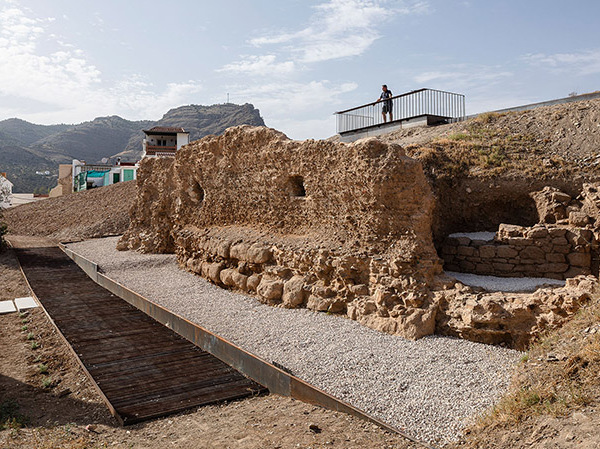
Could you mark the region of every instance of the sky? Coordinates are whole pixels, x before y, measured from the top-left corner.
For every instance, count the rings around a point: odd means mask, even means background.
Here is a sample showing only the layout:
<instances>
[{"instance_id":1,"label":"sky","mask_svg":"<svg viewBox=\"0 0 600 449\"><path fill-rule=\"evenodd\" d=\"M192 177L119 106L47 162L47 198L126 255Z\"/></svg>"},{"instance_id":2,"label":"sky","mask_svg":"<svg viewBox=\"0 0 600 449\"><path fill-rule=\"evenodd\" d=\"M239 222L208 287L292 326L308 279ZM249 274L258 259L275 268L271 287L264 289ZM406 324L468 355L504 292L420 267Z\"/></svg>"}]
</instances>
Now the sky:
<instances>
[{"instance_id":1,"label":"sky","mask_svg":"<svg viewBox=\"0 0 600 449\"><path fill-rule=\"evenodd\" d=\"M466 0L172 0L166 3L153 0L105 0L98 2L76 0L0 0L0 120L15 117L39 124L80 123L102 116L117 115L129 120L157 120L170 109L186 104L253 103L268 126L281 130L293 139L326 138L336 133L333 112L376 101L385 82L395 95L425 87L465 94L467 114L471 114L600 90L600 2L593 0Z\"/></svg>"}]
</instances>

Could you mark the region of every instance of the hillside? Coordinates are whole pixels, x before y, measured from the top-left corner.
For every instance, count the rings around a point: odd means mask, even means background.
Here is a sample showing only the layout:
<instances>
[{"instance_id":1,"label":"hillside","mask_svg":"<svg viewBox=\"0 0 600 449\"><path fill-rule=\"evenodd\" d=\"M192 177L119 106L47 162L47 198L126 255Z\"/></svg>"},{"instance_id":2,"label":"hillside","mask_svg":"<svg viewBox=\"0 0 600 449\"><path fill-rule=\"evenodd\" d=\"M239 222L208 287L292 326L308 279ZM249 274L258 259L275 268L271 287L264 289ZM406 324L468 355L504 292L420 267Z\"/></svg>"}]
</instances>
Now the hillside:
<instances>
[{"instance_id":1,"label":"hillside","mask_svg":"<svg viewBox=\"0 0 600 449\"><path fill-rule=\"evenodd\" d=\"M244 124L256 126L265 126L264 122L260 115L259 110L254 108L252 104L237 105L230 103L210 106L190 105L169 110L159 121L147 126L180 126L190 133L190 142L211 134L220 135L229 127ZM115 155L128 160L134 160L140 158L142 151L141 141L144 137L144 133L140 130L130 138L125 150Z\"/></svg>"},{"instance_id":2,"label":"hillside","mask_svg":"<svg viewBox=\"0 0 600 449\"><path fill-rule=\"evenodd\" d=\"M71 163L72 159L79 159L94 163L106 158L120 156L126 161L136 161L141 155L143 134L142 130L156 126L180 126L190 132L190 139L195 140L209 134L220 134L228 127L243 124L260 126L264 124L259 112L251 105L222 104L210 106L191 105L179 107L168 111L159 121L130 121L117 116L100 117L88 122L74 125L38 125L14 118L0 121L0 172L7 172L8 177L14 185L14 192L31 192L40 188L48 189L56 185L57 165L61 163ZM51 171L50 176L36 175L36 171Z\"/></svg>"}]
</instances>

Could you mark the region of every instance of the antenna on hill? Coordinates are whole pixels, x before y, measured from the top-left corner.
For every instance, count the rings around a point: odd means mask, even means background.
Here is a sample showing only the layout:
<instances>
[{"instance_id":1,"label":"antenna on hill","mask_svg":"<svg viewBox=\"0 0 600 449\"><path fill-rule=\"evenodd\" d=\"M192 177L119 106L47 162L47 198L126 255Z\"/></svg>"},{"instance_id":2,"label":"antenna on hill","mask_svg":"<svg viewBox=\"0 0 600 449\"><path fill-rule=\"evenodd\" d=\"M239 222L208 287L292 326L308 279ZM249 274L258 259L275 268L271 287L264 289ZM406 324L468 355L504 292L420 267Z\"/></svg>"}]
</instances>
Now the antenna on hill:
<instances>
[{"instance_id":1,"label":"antenna on hill","mask_svg":"<svg viewBox=\"0 0 600 449\"><path fill-rule=\"evenodd\" d=\"M229 103L229 93L227 93L227 103Z\"/></svg>"}]
</instances>

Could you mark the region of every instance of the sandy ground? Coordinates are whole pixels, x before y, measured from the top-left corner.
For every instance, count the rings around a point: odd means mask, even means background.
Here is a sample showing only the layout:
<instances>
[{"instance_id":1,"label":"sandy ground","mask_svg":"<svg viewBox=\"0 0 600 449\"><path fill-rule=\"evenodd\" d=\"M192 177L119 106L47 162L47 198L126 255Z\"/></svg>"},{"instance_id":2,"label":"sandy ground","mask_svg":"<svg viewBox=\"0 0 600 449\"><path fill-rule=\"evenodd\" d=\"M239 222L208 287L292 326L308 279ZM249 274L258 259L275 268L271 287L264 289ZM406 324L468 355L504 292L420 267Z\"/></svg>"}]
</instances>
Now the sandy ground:
<instances>
[{"instance_id":1,"label":"sandy ground","mask_svg":"<svg viewBox=\"0 0 600 449\"><path fill-rule=\"evenodd\" d=\"M25 427L0 429L0 448L98 448L102 447L162 449L166 447L187 448L343 448L398 448L405 449L417 447L397 435L393 435L359 419L274 395L252 398L225 404L204 407L184 413L124 428L118 426L72 354L39 308L24 315L14 313L0 316L0 403L2 409L11 404L18 404L18 413L24 417ZM0 254L0 281L2 296L8 298L29 293L12 252L6 251ZM33 341L40 346L32 350ZM316 433L309 426L317 426ZM4 428L4 416L0 425Z\"/></svg>"}]
</instances>

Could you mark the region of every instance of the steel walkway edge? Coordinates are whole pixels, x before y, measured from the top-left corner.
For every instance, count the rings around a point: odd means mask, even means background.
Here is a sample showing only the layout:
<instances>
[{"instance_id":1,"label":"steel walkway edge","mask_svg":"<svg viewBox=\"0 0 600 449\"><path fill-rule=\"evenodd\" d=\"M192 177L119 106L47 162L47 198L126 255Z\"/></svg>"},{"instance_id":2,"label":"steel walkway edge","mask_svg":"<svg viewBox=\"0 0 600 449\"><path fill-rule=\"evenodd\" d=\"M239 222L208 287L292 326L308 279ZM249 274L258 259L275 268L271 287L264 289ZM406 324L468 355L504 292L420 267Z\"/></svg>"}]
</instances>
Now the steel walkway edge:
<instances>
[{"instance_id":1,"label":"steel walkway edge","mask_svg":"<svg viewBox=\"0 0 600 449\"><path fill-rule=\"evenodd\" d=\"M330 395L314 386L283 370L192 322L157 304L99 272L97 264L66 247L69 241L58 245L92 280L137 308L205 351L213 355L257 383L266 387L272 393L293 398L328 409L343 412L358 417L374 424L386 430L400 435L414 443L429 449L437 448L414 438L397 428L386 423L347 403Z\"/></svg>"},{"instance_id":2,"label":"steel walkway edge","mask_svg":"<svg viewBox=\"0 0 600 449\"><path fill-rule=\"evenodd\" d=\"M182 411L194 407L256 395L266 391L264 387L256 383L217 358L186 340L133 306L91 280L62 250L55 246L41 247L16 247L15 251L23 274L34 296L55 328L71 350L114 416L124 425L130 424Z\"/></svg>"}]
</instances>

